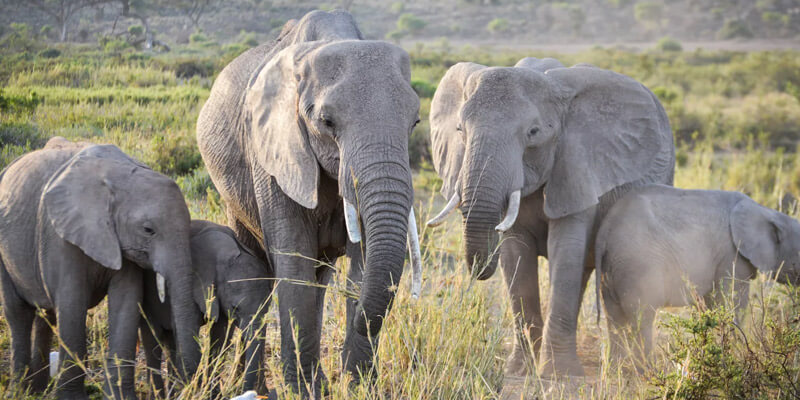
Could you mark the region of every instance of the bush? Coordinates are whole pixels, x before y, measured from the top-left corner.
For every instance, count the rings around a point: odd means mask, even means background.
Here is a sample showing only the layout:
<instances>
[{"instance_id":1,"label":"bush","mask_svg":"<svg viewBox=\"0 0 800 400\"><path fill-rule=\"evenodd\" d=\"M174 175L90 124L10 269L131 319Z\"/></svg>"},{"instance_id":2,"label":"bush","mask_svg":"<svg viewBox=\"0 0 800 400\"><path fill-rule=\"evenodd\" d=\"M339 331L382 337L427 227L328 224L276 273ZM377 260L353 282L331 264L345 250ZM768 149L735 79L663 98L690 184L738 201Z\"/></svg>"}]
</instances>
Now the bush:
<instances>
[{"instance_id":1,"label":"bush","mask_svg":"<svg viewBox=\"0 0 800 400\"><path fill-rule=\"evenodd\" d=\"M204 43L209 41L209 39L206 35L201 32L198 31L190 35L190 43L195 44L199 44Z\"/></svg>"},{"instance_id":2,"label":"bush","mask_svg":"<svg viewBox=\"0 0 800 400\"><path fill-rule=\"evenodd\" d=\"M720 39L751 38L754 35L745 22L740 20L729 20L724 23L722 28L717 32L717 37Z\"/></svg>"},{"instance_id":3,"label":"bush","mask_svg":"<svg viewBox=\"0 0 800 400\"><path fill-rule=\"evenodd\" d=\"M420 98L432 98L436 90L436 86L426 81L420 80L412 79L410 84Z\"/></svg>"},{"instance_id":4,"label":"bush","mask_svg":"<svg viewBox=\"0 0 800 400\"><path fill-rule=\"evenodd\" d=\"M402 30L394 30L389 32L385 35L385 39L397 42L401 39L406 36L407 32L406 32Z\"/></svg>"},{"instance_id":5,"label":"bush","mask_svg":"<svg viewBox=\"0 0 800 400\"><path fill-rule=\"evenodd\" d=\"M204 198L208 194L209 189L216 190L211 179L209 174L205 168L196 168L191 174L179 177L176 181L183 193L185 197L191 200L196 200Z\"/></svg>"},{"instance_id":6,"label":"bush","mask_svg":"<svg viewBox=\"0 0 800 400\"><path fill-rule=\"evenodd\" d=\"M43 58L56 58L60 56L61 55L61 51L55 48L49 48L44 50L39 53L39 56Z\"/></svg>"},{"instance_id":7,"label":"bush","mask_svg":"<svg viewBox=\"0 0 800 400\"><path fill-rule=\"evenodd\" d=\"M132 37L137 37L143 35L144 31L144 28L140 25L133 25L128 28L128 34Z\"/></svg>"},{"instance_id":8,"label":"bush","mask_svg":"<svg viewBox=\"0 0 800 400\"><path fill-rule=\"evenodd\" d=\"M656 49L663 52L680 52L683 50L680 42L676 40L669 37L663 37L657 42Z\"/></svg>"},{"instance_id":9,"label":"bush","mask_svg":"<svg viewBox=\"0 0 800 400\"><path fill-rule=\"evenodd\" d=\"M0 89L0 110L4 113L19 113L32 114L41 102L41 100L36 93L32 91L26 96L14 95L10 95L3 93L2 89Z\"/></svg>"},{"instance_id":10,"label":"bush","mask_svg":"<svg viewBox=\"0 0 800 400\"><path fill-rule=\"evenodd\" d=\"M498 33L505 32L509 29L509 25L508 21L504 18L495 18L489 22L487 26L487 30L491 33Z\"/></svg>"},{"instance_id":11,"label":"bush","mask_svg":"<svg viewBox=\"0 0 800 400\"><path fill-rule=\"evenodd\" d=\"M659 372L651 379L657 389L658 397L686 399L694 399L715 397L739 399L797 398L800 394L796 381L800 373L800 319L796 318L800 310L800 302L778 300L779 297L795 298L799 294L797 288L786 288L781 286L768 291L760 309L754 307L752 319L754 326L746 331L736 323L733 311L725 307L709 310L694 310L688 318L673 316L665 325L671 336L669 358L679 368L673 372ZM787 291L777 297L776 292Z\"/></svg>"},{"instance_id":12,"label":"bush","mask_svg":"<svg viewBox=\"0 0 800 400\"><path fill-rule=\"evenodd\" d=\"M405 8L405 4L401 1L397 1L397 2L392 3L390 7L391 12L395 13L399 13L403 12Z\"/></svg>"},{"instance_id":13,"label":"bush","mask_svg":"<svg viewBox=\"0 0 800 400\"><path fill-rule=\"evenodd\" d=\"M112 40L107 40L103 46L104 53L115 54L119 54L127 50L132 48L129 42L119 39L110 39Z\"/></svg>"},{"instance_id":14,"label":"bush","mask_svg":"<svg viewBox=\"0 0 800 400\"><path fill-rule=\"evenodd\" d=\"M404 13L398 18L397 23L397 29L403 31L411 33L416 33L424 29L427 24L425 21L417 17L410 13Z\"/></svg>"},{"instance_id":15,"label":"bush","mask_svg":"<svg viewBox=\"0 0 800 400\"><path fill-rule=\"evenodd\" d=\"M214 65L212 61L208 60L193 60L184 60L176 62L174 68L175 76L179 78L190 78L195 76L206 77L212 76L214 73Z\"/></svg>"},{"instance_id":16,"label":"bush","mask_svg":"<svg viewBox=\"0 0 800 400\"><path fill-rule=\"evenodd\" d=\"M144 161L156 171L172 176L186 175L198 167L202 163L202 158L194 141L182 136L168 135L157 135L152 138L150 142L149 150Z\"/></svg>"}]
</instances>

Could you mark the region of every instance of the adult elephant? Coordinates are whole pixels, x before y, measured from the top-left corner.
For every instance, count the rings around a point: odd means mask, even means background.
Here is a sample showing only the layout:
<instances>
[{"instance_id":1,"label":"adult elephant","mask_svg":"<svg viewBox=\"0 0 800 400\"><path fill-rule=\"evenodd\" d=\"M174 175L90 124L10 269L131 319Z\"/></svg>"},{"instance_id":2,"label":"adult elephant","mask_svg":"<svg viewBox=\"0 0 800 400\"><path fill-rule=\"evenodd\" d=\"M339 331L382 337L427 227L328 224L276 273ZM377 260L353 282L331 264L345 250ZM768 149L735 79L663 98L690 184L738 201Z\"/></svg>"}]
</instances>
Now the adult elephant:
<instances>
[{"instance_id":1,"label":"adult elephant","mask_svg":"<svg viewBox=\"0 0 800 400\"><path fill-rule=\"evenodd\" d=\"M643 85L628 77L609 71L585 65L565 68L546 60L524 59L515 67L501 68L461 62L450 68L441 81L432 102L430 115L434 165L443 180L442 194L450 199L447 207L430 223L437 224L453 209L460 208L464 223L464 246L468 264L478 279L487 279L492 276L501 257L516 313L529 307L538 309L536 255L548 255L551 268L551 304L543 334L540 369L543 374L583 375L583 370L576 353L577 318L583 291L592 268L591 243L599 221L607 208L630 188L648 183L672 184L674 165L674 144L667 117L657 98ZM530 329L532 341L538 341L537 317L541 311L518 317L520 327ZM509 364L512 370L521 366L521 352L517 349ZM498 255L499 232L504 238Z\"/></svg>"},{"instance_id":2,"label":"adult elephant","mask_svg":"<svg viewBox=\"0 0 800 400\"><path fill-rule=\"evenodd\" d=\"M326 12L314 11L297 21L289 21L276 41L253 49L234 60L221 72L198 119L198 144L212 179L227 204L229 223L244 244L265 250L279 280L277 290L281 328L281 355L285 380L293 389L317 396L326 379L318 367L325 285L329 281L332 262L345 253L350 259L349 282L362 285L359 299L348 299L346 337L342 352L344 369L356 377L371 370L378 333L392 303L403 267L407 233L414 239L412 200L413 194L408 153L408 137L418 120L419 100L410 84L410 61L406 51L383 41L364 41L351 15L342 11ZM419 249L416 238L409 247ZM363 226L364 246L359 245Z\"/></svg>"},{"instance_id":3,"label":"adult elephant","mask_svg":"<svg viewBox=\"0 0 800 400\"><path fill-rule=\"evenodd\" d=\"M47 323L57 322L62 372L59 377L57 393L59 399L86 399L83 364L87 352L86 329L87 310L95 306L108 294L108 321L109 341L104 395L109 399L136 399L134 372L143 275L145 271L154 271L154 283L165 293L168 289L176 336L179 369L187 377L195 371L200 358L199 346L195 340L199 327L192 295L189 212L180 190L174 181L149 169L111 145L74 144L55 137L44 149L29 153L15 161L0 174L0 280L4 313L11 332L12 348L12 368L18 377L27 369L31 373L32 389L38 392L47 386L48 355L53 333ZM37 316L37 308L45 310L47 316Z\"/></svg>"}]
</instances>

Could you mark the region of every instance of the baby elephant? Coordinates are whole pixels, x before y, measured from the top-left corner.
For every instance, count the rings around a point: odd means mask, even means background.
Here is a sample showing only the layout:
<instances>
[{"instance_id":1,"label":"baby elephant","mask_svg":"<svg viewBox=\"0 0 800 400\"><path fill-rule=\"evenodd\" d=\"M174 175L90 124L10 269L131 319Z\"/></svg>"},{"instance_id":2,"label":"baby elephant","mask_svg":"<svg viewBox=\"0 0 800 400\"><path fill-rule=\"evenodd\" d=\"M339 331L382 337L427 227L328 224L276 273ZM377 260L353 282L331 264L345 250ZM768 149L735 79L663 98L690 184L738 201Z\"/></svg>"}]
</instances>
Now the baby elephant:
<instances>
[{"instance_id":1,"label":"baby elephant","mask_svg":"<svg viewBox=\"0 0 800 400\"><path fill-rule=\"evenodd\" d=\"M213 321L210 333L213 354L218 354L230 337L229 318L233 320L235 326L244 332L244 343L248 344L243 362L246 375L244 389L251 390L264 383L258 370L263 366L264 340L263 317L267 312L273 284L272 275L266 264L251 250L238 241L230 228L207 221L193 220L191 224L191 255L193 262L194 275L192 295L197 306L196 314L198 319L205 317ZM158 289L154 279L144 279L144 295L143 310L146 318L142 322L141 333L142 343L146 356L148 370L155 390L164 395L164 384L161 376L162 346L173 355L174 345L171 310L160 304L165 301Z\"/></svg>"},{"instance_id":2,"label":"baby elephant","mask_svg":"<svg viewBox=\"0 0 800 400\"><path fill-rule=\"evenodd\" d=\"M194 311L191 293L190 215L180 190L174 181L149 169L114 146L74 143L55 137L43 148L20 157L0 173L0 293L5 317L11 331L12 369L17 378L27 378L33 391L41 392L48 385L49 350L53 333L48 325L56 323L61 346L57 395L59 399L88 399L84 384L84 362L87 351L86 319L88 310L108 297L108 353L104 393L107 398L136 399L134 365L143 275L148 273L152 281L173 296L165 306L178 317L173 322L180 333L175 340L179 370L185 376L193 374L200 359L199 347L195 341L199 327L196 320L181 317ZM37 308L47 313L37 315Z\"/></svg>"},{"instance_id":3,"label":"baby elephant","mask_svg":"<svg viewBox=\"0 0 800 400\"><path fill-rule=\"evenodd\" d=\"M769 274L777 274L778 281L797 283L800 270L800 223L791 217L758 204L744 194L736 192L701 190L685 190L659 185L650 185L629 193L612 207L602 223L597 235L595 254L598 279L606 309L615 354L621 351L621 328L631 328L639 334L643 355L647 355L651 348L653 320L658 307L691 305L696 297L702 298L710 306L721 303L723 294L733 294L733 305L741 311L747 306L749 279L755 278L756 270Z\"/></svg>"}]
</instances>

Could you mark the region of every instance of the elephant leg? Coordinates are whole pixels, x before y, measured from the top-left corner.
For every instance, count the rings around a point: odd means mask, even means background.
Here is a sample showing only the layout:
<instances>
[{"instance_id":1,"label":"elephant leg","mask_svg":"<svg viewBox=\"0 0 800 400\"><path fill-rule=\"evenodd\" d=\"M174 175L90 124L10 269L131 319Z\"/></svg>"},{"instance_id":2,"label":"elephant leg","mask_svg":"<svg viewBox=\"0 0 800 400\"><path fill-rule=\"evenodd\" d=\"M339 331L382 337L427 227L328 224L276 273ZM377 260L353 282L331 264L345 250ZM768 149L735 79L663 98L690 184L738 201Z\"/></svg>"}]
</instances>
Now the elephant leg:
<instances>
[{"instance_id":1,"label":"elephant leg","mask_svg":"<svg viewBox=\"0 0 800 400\"><path fill-rule=\"evenodd\" d=\"M11 362L13 374L18 378L24 378L28 372L29 364L31 360L31 331L36 313L36 309L24 301L17 293L10 276L5 269L0 260L0 268L2 271L2 292L3 310L10 329L12 350Z\"/></svg>"},{"instance_id":2,"label":"elephant leg","mask_svg":"<svg viewBox=\"0 0 800 400\"><path fill-rule=\"evenodd\" d=\"M595 213L595 208L593 207L580 213L549 221L548 254L551 265L551 293L550 310L545 325L542 346L540 367L543 375L583 375L583 368L577 355L577 342L576 337L578 316L584 284L584 274Z\"/></svg>"},{"instance_id":3,"label":"elephant leg","mask_svg":"<svg viewBox=\"0 0 800 400\"><path fill-rule=\"evenodd\" d=\"M50 364L49 355L51 348L53 333L53 329L56 325L55 314L50 313L44 318L37 316L34 321L33 342L31 364L31 388L36 393L40 393L45 390L49 382L49 370Z\"/></svg>"},{"instance_id":4,"label":"elephant leg","mask_svg":"<svg viewBox=\"0 0 800 400\"><path fill-rule=\"evenodd\" d=\"M162 336L157 333L154 335L153 330L159 330L154 325L151 331L151 326L143 321L140 328L141 343L145 355L148 381L148 386L150 387L149 398L152 399L163 398L165 394L161 367L163 352L155 335Z\"/></svg>"},{"instance_id":5,"label":"elephant leg","mask_svg":"<svg viewBox=\"0 0 800 400\"><path fill-rule=\"evenodd\" d=\"M314 258L318 255L316 239L316 229L308 224L303 211L295 210L295 216L283 219L266 221L264 231L271 250L271 257L278 281L276 291L278 297L281 332L281 356L285 383L304 396L311 395L318 398L326 378L320 367L320 342L321 332L319 298L324 295L324 289L316 287L317 279L316 270L317 264ZM297 208L301 206L292 205Z\"/></svg>"},{"instance_id":6,"label":"elephant leg","mask_svg":"<svg viewBox=\"0 0 800 400\"><path fill-rule=\"evenodd\" d=\"M373 360L378 344L378 337L371 338L361 335L356 331L353 323L359 298L347 298L346 313L346 335L342 353L342 368L352 376L354 385L364 376L369 382L375 378L373 366ZM347 287L348 291L359 292L363 277L363 250L360 243L353 243L348 241L346 251L350 264L348 272Z\"/></svg>"},{"instance_id":7,"label":"elephant leg","mask_svg":"<svg viewBox=\"0 0 800 400\"><path fill-rule=\"evenodd\" d=\"M142 301L142 271L137 267L124 262L121 270L115 273L110 282L108 293L108 316L109 346L106 365L108 369L106 373L105 392L112 395L114 399L136 399L135 386L136 347L138 327L140 323L139 305Z\"/></svg>"},{"instance_id":8,"label":"elephant leg","mask_svg":"<svg viewBox=\"0 0 800 400\"><path fill-rule=\"evenodd\" d=\"M60 373L58 381L58 399L88 399L84 386L85 372L85 363L87 352L86 327L86 319L88 307L88 291L85 287L86 283L77 282L80 275L85 279L86 274L74 274L63 274L72 282L60 284L56 290L56 316L58 323L58 331L61 342L59 358Z\"/></svg>"},{"instance_id":9,"label":"elephant leg","mask_svg":"<svg viewBox=\"0 0 800 400\"><path fill-rule=\"evenodd\" d=\"M504 241L501 248L501 263L505 280L508 290L514 315L516 339L514 349L506 363L505 374L513 376L524 376L534 371L534 358L538 355L541 342L542 329L544 324L541 312L538 273L538 254L535 239L526 233L508 232L509 238Z\"/></svg>"}]
</instances>

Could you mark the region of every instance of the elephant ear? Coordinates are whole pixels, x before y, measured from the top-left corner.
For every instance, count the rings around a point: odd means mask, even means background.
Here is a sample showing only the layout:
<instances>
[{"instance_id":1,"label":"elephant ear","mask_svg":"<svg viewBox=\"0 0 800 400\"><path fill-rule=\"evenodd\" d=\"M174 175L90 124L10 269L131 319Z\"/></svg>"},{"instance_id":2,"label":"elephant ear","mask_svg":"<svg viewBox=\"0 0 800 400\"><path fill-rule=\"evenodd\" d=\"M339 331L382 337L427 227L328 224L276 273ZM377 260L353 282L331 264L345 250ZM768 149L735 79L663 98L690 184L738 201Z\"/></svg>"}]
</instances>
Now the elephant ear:
<instances>
[{"instance_id":1,"label":"elephant ear","mask_svg":"<svg viewBox=\"0 0 800 400\"><path fill-rule=\"evenodd\" d=\"M101 265L114 270L120 270L122 262L121 251L111 214L112 202L112 194L103 177L110 169L123 167L120 163L110 160L87 156L80 153L71 159L47 185L42 198L48 219L58 236L81 249L86 255Z\"/></svg>"},{"instance_id":2,"label":"elephant ear","mask_svg":"<svg viewBox=\"0 0 800 400\"><path fill-rule=\"evenodd\" d=\"M613 72L592 67L572 67L547 70L546 75L559 87L566 102L566 111L551 173L545 188L545 214L551 218L559 218L582 211L598 203L601 196L617 188L653 182L670 183L674 166L674 150L672 134L665 112L656 98L647 88L630 78Z\"/></svg>"},{"instance_id":3,"label":"elephant ear","mask_svg":"<svg viewBox=\"0 0 800 400\"><path fill-rule=\"evenodd\" d=\"M460 119L459 112L467 97L466 86L469 77L473 72L487 67L473 63L463 62L455 65L450 68L440 82L432 100L430 115L432 157L436 171L443 181L441 192L448 200L458 190L456 186L464 155L465 146L461 137L461 133L456 130Z\"/></svg>"},{"instance_id":4,"label":"elephant ear","mask_svg":"<svg viewBox=\"0 0 800 400\"><path fill-rule=\"evenodd\" d=\"M273 176L280 187L291 199L305 207L312 209L316 207L318 200L319 164L308 142L307 132L298 113L299 83L299 73L296 69L300 59L314 46L311 42L287 47L266 62L256 71L251 80L244 99L246 129L252 133L255 156L259 164L269 175Z\"/></svg>"},{"instance_id":5,"label":"elephant ear","mask_svg":"<svg viewBox=\"0 0 800 400\"><path fill-rule=\"evenodd\" d=\"M735 205L731 213L730 226L732 237L739 253L758 269L766 273L777 270L779 264L778 251L782 234L780 224L775 217L775 211L762 206L749 199L744 199Z\"/></svg>"}]
</instances>

